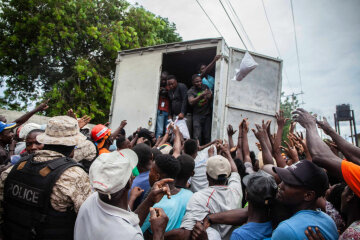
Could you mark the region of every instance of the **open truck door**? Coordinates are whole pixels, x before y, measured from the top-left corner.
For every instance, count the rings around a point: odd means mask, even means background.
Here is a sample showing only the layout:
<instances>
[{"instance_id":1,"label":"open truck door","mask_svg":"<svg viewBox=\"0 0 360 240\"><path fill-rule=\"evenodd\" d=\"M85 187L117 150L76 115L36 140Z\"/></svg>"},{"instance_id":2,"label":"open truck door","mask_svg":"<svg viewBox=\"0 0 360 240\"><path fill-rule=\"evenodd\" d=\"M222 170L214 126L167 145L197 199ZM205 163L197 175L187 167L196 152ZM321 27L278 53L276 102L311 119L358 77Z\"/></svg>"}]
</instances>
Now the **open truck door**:
<instances>
[{"instance_id":1,"label":"open truck door","mask_svg":"<svg viewBox=\"0 0 360 240\"><path fill-rule=\"evenodd\" d=\"M150 131L155 131L156 121L156 117L160 79L162 60L162 53L157 51L156 52L148 51L135 54L120 53L116 63L117 64L114 82L113 92L110 116L111 126L112 129L117 128L122 120L128 120L128 123L126 127L129 131L135 131L138 127L147 127ZM126 135L132 134L130 132Z\"/></svg>"},{"instance_id":2,"label":"open truck door","mask_svg":"<svg viewBox=\"0 0 360 240\"><path fill-rule=\"evenodd\" d=\"M225 111L225 117L222 131L226 133L226 128L228 124L233 124L234 129L237 129L240 122L243 118L248 118L250 123L249 129L255 128L255 124L260 124L262 120L272 120L271 131L275 132L276 120L275 115L280 107L282 68L282 60L260 55L261 54L250 53L254 59L259 65L240 82L235 80L236 72L240 69L240 64L245 54L245 51L233 48L230 48L230 59L229 68L227 89ZM258 152L255 143L257 139L251 132L248 136L250 149ZM227 137L225 133L223 136Z\"/></svg>"}]
</instances>

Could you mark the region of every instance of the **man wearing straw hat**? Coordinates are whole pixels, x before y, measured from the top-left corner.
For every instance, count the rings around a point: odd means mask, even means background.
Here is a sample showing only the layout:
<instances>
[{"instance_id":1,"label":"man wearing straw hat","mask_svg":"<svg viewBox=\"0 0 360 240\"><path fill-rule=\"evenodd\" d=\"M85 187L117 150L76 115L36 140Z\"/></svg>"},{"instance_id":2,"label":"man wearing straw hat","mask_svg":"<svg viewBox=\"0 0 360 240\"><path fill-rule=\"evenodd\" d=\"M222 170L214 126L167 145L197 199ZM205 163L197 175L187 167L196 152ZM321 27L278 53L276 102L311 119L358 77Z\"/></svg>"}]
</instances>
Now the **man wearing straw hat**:
<instances>
[{"instance_id":1,"label":"man wearing straw hat","mask_svg":"<svg viewBox=\"0 0 360 240\"><path fill-rule=\"evenodd\" d=\"M75 119L67 116L57 116L49 119L45 132L37 136L37 142L44 144L43 150L38 150L33 154L23 158L15 165L11 168L2 173L0 181L0 193L3 186L4 206L4 218L3 231L6 239L72 239L76 215L81 205L91 193L89 179L84 170L74 161L70 158L76 145L86 140L86 137L80 133L78 123Z\"/></svg>"}]
</instances>

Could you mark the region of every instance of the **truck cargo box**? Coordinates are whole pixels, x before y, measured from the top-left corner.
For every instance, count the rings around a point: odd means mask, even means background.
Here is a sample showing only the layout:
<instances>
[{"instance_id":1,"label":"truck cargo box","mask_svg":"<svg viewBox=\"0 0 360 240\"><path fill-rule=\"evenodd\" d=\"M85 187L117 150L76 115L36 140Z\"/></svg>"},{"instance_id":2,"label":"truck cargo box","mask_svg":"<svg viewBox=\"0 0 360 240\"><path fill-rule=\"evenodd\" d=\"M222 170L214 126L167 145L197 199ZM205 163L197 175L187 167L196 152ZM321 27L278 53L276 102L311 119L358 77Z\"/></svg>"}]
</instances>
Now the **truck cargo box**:
<instances>
[{"instance_id":1,"label":"truck cargo box","mask_svg":"<svg viewBox=\"0 0 360 240\"><path fill-rule=\"evenodd\" d=\"M210 63L216 54L220 54L225 57L218 61L211 75L215 76L215 83L213 99L212 139L227 139L226 129L228 124L232 124L235 130L243 118L248 118L250 122L250 129L255 127L254 123L260 123L262 119L266 120L270 119L275 123L275 113L279 110L282 78L282 60L250 52L259 66L240 82L234 80L236 72L239 68L242 59L245 54L245 50L228 47L222 38L204 39L166 44L149 47L123 51L118 53L116 71L113 88L113 93L110 114L111 127L116 128L122 120L129 120L126 129L129 135L140 126L145 127L155 132L157 107L161 72L165 70L177 77L178 81L182 82L191 88L191 76L197 72L199 63ZM256 139L253 134L249 134L249 141L250 149L256 151L255 145ZM274 132L276 124L271 124Z\"/></svg>"}]
</instances>

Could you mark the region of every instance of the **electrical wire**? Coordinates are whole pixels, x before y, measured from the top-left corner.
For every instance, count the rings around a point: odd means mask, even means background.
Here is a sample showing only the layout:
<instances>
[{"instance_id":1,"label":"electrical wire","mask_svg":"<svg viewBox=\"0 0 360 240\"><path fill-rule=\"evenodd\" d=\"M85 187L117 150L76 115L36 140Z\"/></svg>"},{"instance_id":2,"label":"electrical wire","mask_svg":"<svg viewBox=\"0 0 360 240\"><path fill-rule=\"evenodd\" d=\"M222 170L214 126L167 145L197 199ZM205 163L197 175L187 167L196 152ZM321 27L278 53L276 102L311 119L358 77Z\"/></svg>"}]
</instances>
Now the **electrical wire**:
<instances>
[{"instance_id":1,"label":"electrical wire","mask_svg":"<svg viewBox=\"0 0 360 240\"><path fill-rule=\"evenodd\" d=\"M298 69L300 84L301 93L303 93L302 84L301 72L300 67L299 53L298 48L297 37L295 25L295 19L294 15L293 6L292 0L290 0L291 6L291 10L293 23L294 33L295 40L296 50L297 57ZM303 97L301 94L302 100L302 104L304 103L303 98Z\"/></svg>"},{"instance_id":2,"label":"electrical wire","mask_svg":"<svg viewBox=\"0 0 360 240\"><path fill-rule=\"evenodd\" d=\"M227 11L222 2L222 0L219 0L220 3L226 14L233 26L236 32L244 46L247 51L248 51L248 49L240 34L235 26L235 25Z\"/></svg>"},{"instance_id":3,"label":"electrical wire","mask_svg":"<svg viewBox=\"0 0 360 240\"><path fill-rule=\"evenodd\" d=\"M225 0L227 3L232 12L232 13L235 17L235 18L238 22L239 26L240 24L241 29L244 33L246 38L250 45L253 50L256 51L256 50L245 29L243 25L234 8L233 5L232 5L230 0Z\"/></svg>"},{"instance_id":4,"label":"electrical wire","mask_svg":"<svg viewBox=\"0 0 360 240\"><path fill-rule=\"evenodd\" d=\"M198 0L196 0L196 1L200 7L207 17L212 24L213 26L221 37L224 38L223 36L214 23L206 12L204 8L203 8Z\"/></svg>"},{"instance_id":5,"label":"electrical wire","mask_svg":"<svg viewBox=\"0 0 360 240\"><path fill-rule=\"evenodd\" d=\"M268 25L269 26L272 37L273 40L279 57L282 59L278 45L273 32L268 16L264 2L264 0L262 0L262 4L265 14L265 15ZM292 90L292 87L289 80L287 72L285 67L284 65L284 70L285 76L289 85L289 86Z\"/></svg>"}]
</instances>

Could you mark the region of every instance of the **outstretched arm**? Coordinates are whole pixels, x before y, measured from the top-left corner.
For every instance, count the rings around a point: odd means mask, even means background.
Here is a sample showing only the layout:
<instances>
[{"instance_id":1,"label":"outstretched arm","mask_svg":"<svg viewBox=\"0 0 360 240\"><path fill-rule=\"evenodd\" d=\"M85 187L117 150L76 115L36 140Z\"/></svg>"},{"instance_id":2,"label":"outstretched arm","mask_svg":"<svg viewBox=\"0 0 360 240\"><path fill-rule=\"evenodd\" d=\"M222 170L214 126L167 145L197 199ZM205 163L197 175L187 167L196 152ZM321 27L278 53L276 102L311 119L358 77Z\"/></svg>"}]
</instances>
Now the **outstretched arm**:
<instances>
[{"instance_id":1,"label":"outstretched arm","mask_svg":"<svg viewBox=\"0 0 360 240\"><path fill-rule=\"evenodd\" d=\"M309 151L312 157L312 161L316 164L324 168L331 174L341 179L342 178L341 165L342 159L341 159L333 154L328 146L323 141L318 134L316 125L316 121L315 117L302 108L298 108L298 109L292 113L294 114L293 119L306 129L306 140Z\"/></svg>"},{"instance_id":2,"label":"outstretched arm","mask_svg":"<svg viewBox=\"0 0 360 240\"><path fill-rule=\"evenodd\" d=\"M262 151L263 161L264 165L269 164L274 164L273 160L272 159L272 155L267 143L265 142L270 138L268 138L266 130L267 128L266 123L265 125L264 120L262 126L255 124L257 131L254 129L251 130L255 133L254 134L259 141L261 146Z\"/></svg>"},{"instance_id":3,"label":"outstretched arm","mask_svg":"<svg viewBox=\"0 0 360 240\"><path fill-rule=\"evenodd\" d=\"M234 142L232 137L235 133L237 130L234 131L232 126L233 125L229 124L227 130L228 138L229 146L229 150L231 150L234 146Z\"/></svg>"},{"instance_id":4,"label":"outstretched arm","mask_svg":"<svg viewBox=\"0 0 360 240\"><path fill-rule=\"evenodd\" d=\"M204 220L204 224L206 225L210 225L211 224L207 224L210 220L212 224L224 224L229 225L240 226L246 222L248 217L248 210L247 208L243 208L241 209L236 209L217 213L208 215Z\"/></svg>"},{"instance_id":5,"label":"outstretched arm","mask_svg":"<svg viewBox=\"0 0 360 240\"><path fill-rule=\"evenodd\" d=\"M175 126L174 131L175 137L173 147L173 155L176 159L179 155L180 157L181 151L181 138L180 134L181 134L179 129L178 126Z\"/></svg>"},{"instance_id":6,"label":"outstretched arm","mask_svg":"<svg viewBox=\"0 0 360 240\"><path fill-rule=\"evenodd\" d=\"M20 126L21 125L30 119L32 116L38 112L46 110L48 107L48 105L47 105L50 99L48 99L42 103L34 109L32 111L28 112L17 119L13 121L16 123L16 127Z\"/></svg>"},{"instance_id":7,"label":"outstretched arm","mask_svg":"<svg viewBox=\"0 0 360 240\"><path fill-rule=\"evenodd\" d=\"M201 73L200 77L202 78L204 77L214 68L216 61L220 59L221 57L221 55L216 55L210 64L206 66L206 67L203 73Z\"/></svg>"},{"instance_id":8,"label":"outstretched arm","mask_svg":"<svg viewBox=\"0 0 360 240\"><path fill-rule=\"evenodd\" d=\"M327 120L324 116L323 121L317 121L318 126L328 135L330 136L337 146L339 150L343 153L347 160L351 161L358 165L360 165L360 148L355 146L348 142L344 139L338 134L336 132L330 125L327 121Z\"/></svg>"},{"instance_id":9,"label":"outstretched arm","mask_svg":"<svg viewBox=\"0 0 360 240\"><path fill-rule=\"evenodd\" d=\"M241 121L239 125L238 139L237 144L236 154L236 158L240 159L243 163L244 162L243 147L243 121Z\"/></svg>"},{"instance_id":10,"label":"outstretched arm","mask_svg":"<svg viewBox=\"0 0 360 240\"><path fill-rule=\"evenodd\" d=\"M220 148L224 154L224 157L227 158L230 164L231 168L231 172L238 172L237 166L236 165L234 161L231 156L231 154L228 148L228 144L226 142L225 144L220 146Z\"/></svg>"},{"instance_id":11,"label":"outstretched arm","mask_svg":"<svg viewBox=\"0 0 360 240\"><path fill-rule=\"evenodd\" d=\"M112 133L110 137L113 139L116 139L119 134L120 134L121 130L122 129L127 125L127 121L125 120L123 120L118 128Z\"/></svg>"},{"instance_id":12,"label":"outstretched arm","mask_svg":"<svg viewBox=\"0 0 360 240\"><path fill-rule=\"evenodd\" d=\"M273 155L276 161L278 167L285 167L286 165L286 163L283 158L281 154L281 148L280 150L281 145L283 130L285 123L290 119L285 118L283 114L283 110L282 112L281 109L279 113L276 113L277 125L278 125L277 132L274 139L273 137L269 135L270 138L272 143Z\"/></svg>"}]
</instances>

